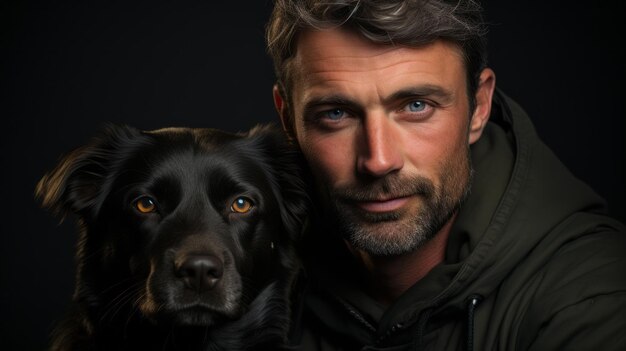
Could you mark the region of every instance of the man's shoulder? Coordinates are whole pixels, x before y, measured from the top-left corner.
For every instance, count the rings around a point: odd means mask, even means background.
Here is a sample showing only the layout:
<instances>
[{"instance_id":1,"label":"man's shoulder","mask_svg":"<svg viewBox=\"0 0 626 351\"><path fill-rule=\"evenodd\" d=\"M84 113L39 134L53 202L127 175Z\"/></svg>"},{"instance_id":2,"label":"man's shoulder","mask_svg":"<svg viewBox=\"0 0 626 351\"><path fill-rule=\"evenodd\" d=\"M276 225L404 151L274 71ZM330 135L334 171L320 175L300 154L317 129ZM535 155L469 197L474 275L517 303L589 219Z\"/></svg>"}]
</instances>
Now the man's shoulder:
<instances>
[{"instance_id":1,"label":"man's shoulder","mask_svg":"<svg viewBox=\"0 0 626 351\"><path fill-rule=\"evenodd\" d=\"M610 348L626 346L626 339L622 336L626 323L626 231L621 223L601 215L581 214L552 230L552 236L557 237L561 236L569 238L560 242L549 235L541 245L552 245L551 240L558 242L558 247L544 263L528 284L535 285L520 324L519 334L525 346L532 346L537 349L586 349L592 345L604 345Z\"/></svg>"},{"instance_id":2,"label":"man's shoulder","mask_svg":"<svg viewBox=\"0 0 626 351\"><path fill-rule=\"evenodd\" d=\"M554 248L540 271L541 281L538 287L544 300L551 295L559 296L559 300L568 295L575 299L583 299L601 293L607 293L613 290L626 290L626 230L623 224L602 214L580 213L574 215L553 229L538 246L537 250L541 250L540 246L553 246Z\"/></svg>"},{"instance_id":3,"label":"man's shoulder","mask_svg":"<svg viewBox=\"0 0 626 351\"><path fill-rule=\"evenodd\" d=\"M553 247L535 277L536 284L535 297L529 312L531 317L535 310L538 315L546 316L546 311L552 311L557 312L567 307L598 296L626 292L626 231L621 223L605 216L585 213L580 213L573 216L552 230L537 247L537 251L545 250L540 246ZM528 258L532 259L533 255Z\"/></svg>"}]
</instances>

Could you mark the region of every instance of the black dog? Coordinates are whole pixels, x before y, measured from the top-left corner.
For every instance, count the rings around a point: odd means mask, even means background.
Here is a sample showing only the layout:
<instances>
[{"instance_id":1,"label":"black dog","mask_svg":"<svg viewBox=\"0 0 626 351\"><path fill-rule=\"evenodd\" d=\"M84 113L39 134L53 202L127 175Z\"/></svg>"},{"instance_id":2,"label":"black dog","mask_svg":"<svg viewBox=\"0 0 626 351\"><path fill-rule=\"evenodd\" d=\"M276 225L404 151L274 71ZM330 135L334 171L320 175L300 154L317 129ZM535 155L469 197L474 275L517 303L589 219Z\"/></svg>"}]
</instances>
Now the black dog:
<instances>
[{"instance_id":1,"label":"black dog","mask_svg":"<svg viewBox=\"0 0 626 351\"><path fill-rule=\"evenodd\" d=\"M38 183L36 194L44 206L63 216L74 212L79 220L80 236L77 249L77 277L73 309L54 332L51 350L224 350L277 349L284 340L289 324L289 293L297 267L294 244L306 215L307 203L297 154L277 129L268 126L256 128L245 134L230 134L212 129L192 129L174 128L145 132L128 127L110 126L101 136L66 156L57 167Z\"/></svg>"}]
</instances>

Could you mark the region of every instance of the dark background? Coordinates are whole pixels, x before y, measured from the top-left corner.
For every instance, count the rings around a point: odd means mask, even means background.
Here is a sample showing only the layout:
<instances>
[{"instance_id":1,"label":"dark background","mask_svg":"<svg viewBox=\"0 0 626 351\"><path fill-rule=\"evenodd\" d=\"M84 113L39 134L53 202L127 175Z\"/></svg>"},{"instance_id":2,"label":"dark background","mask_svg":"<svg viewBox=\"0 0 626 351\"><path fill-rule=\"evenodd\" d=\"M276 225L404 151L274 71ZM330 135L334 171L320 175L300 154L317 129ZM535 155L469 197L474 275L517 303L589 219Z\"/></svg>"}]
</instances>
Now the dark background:
<instances>
[{"instance_id":1,"label":"dark background","mask_svg":"<svg viewBox=\"0 0 626 351\"><path fill-rule=\"evenodd\" d=\"M271 7L269 0L255 0L227 5L206 1L192 1L184 4L164 1L138 2L84 1L75 3L50 1L42 4L26 1L0 4L1 41L0 112L1 180L0 261L0 341L3 350L42 350L53 322L60 317L70 301L74 271L73 250L76 236L72 220L58 226L58 220L37 207L32 195L37 180L54 166L60 155L86 142L107 121L126 123L146 130L173 125L220 128L235 131L247 129L258 122L276 121L271 95L273 70L264 50L264 25ZM490 64L496 70L498 86L523 105L535 123L538 132L570 169L608 199L613 215L626 221L624 170L625 65L622 9L610 4L572 5L562 8L554 2L518 2L490 0L484 4L490 24Z\"/></svg>"}]
</instances>

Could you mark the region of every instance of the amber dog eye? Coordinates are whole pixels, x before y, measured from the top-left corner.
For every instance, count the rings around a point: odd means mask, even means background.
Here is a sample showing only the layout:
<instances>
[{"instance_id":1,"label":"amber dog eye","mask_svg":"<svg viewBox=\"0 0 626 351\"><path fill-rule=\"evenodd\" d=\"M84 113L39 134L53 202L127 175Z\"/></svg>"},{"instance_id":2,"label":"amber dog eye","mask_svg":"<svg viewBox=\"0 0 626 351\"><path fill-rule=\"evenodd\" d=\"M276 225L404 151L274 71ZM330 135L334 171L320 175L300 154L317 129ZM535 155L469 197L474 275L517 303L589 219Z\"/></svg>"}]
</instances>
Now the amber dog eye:
<instances>
[{"instance_id":1,"label":"amber dog eye","mask_svg":"<svg viewBox=\"0 0 626 351\"><path fill-rule=\"evenodd\" d=\"M156 211L156 204L155 200L148 196L143 196L141 197L135 201L135 207L139 212L144 213L151 213Z\"/></svg>"},{"instance_id":2,"label":"amber dog eye","mask_svg":"<svg viewBox=\"0 0 626 351\"><path fill-rule=\"evenodd\" d=\"M245 197L241 196L237 198L236 198L234 202L231 205L231 211L237 213L246 213L250 211L253 206L253 204L251 200Z\"/></svg>"}]
</instances>

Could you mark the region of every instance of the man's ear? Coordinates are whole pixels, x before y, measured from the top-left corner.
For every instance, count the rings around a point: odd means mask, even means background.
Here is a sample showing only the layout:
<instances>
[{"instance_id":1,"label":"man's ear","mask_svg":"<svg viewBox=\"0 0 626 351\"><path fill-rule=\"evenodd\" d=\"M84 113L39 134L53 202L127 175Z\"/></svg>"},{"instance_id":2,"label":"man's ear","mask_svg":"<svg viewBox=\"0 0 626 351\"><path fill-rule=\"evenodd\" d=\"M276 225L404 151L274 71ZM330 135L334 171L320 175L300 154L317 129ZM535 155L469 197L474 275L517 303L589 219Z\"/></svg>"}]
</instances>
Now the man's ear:
<instances>
[{"instance_id":1,"label":"man's ear","mask_svg":"<svg viewBox=\"0 0 626 351\"><path fill-rule=\"evenodd\" d=\"M469 144L472 144L480 138L490 116L493 95L495 87L495 73L490 68L485 68L480 75L475 98L476 104L470 123L469 136Z\"/></svg>"},{"instance_id":2,"label":"man's ear","mask_svg":"<svg viewBox=\"0 0 626 351\"><path fill-rule=\"evenodd\" d=\"M273 87L273 96L275 107L279 115L283 129L287 135L290 139L295 140L295 135L294 122L289 112L289 109L286 101L281 93L281 89L279 87L277 83Z\"/></svg>"}]
</instances>

